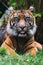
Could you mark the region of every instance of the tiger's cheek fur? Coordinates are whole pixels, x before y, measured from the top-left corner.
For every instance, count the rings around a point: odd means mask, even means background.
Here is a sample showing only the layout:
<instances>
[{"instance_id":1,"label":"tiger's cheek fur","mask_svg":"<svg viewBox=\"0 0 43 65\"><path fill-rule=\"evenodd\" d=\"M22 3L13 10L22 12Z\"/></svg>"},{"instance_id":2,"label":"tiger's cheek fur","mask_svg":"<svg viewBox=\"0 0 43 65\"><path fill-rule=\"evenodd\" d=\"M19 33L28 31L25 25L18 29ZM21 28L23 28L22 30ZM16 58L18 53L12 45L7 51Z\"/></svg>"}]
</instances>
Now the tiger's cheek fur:
<instances>
[{"instance_id":1,"label":"tiger's cheek fur","mask_svg":"<svg viewBox=\"0 0 43 65\"><path fill-rule=\"evenodd\" d=\"M16 29L11 29L10 24L11 23L7 24L7 33L12 36L17 36L17 34Z\"/></svg>"},{"instance_id":2,"label":"tiger's cheek fur","mask_svg":"<svg viewBox=\"0 0 43 65\"><path fill-rule=\"evenodd\" d=\"M33 27L33 28L28 30L28 34L31 36L35 34L37 29L37 27L35 23Z\"/></svg>"}]
</instances>

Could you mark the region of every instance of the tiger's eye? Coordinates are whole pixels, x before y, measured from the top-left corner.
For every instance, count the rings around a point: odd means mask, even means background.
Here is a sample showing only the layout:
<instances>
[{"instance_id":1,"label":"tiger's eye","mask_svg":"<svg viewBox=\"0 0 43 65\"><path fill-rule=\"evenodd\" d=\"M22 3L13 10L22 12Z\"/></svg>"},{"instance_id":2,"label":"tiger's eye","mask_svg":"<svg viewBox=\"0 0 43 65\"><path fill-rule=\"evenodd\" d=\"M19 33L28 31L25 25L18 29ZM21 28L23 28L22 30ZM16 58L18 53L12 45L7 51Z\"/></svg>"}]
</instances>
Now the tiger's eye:
<instances>
[{"instance_id":1,"label":"tiger's eye","mask_svg":"<svg viewBox=\"0 0 43 65\"><path fill-rule=\"evenodd\" d=\"M30 21L30 17L25 17L25 21L27 22Z\"/></svg>"},{"instance_id":2,"label":"tiger's eye","mask_svg":"<svg viewBox=\"0 0 43 65\"><path fill-rule=\"evenodd\" d=\"M19 22L19 18L18 17L14 17L14 21L17 22Z\"/></svg>"}]
</instances>

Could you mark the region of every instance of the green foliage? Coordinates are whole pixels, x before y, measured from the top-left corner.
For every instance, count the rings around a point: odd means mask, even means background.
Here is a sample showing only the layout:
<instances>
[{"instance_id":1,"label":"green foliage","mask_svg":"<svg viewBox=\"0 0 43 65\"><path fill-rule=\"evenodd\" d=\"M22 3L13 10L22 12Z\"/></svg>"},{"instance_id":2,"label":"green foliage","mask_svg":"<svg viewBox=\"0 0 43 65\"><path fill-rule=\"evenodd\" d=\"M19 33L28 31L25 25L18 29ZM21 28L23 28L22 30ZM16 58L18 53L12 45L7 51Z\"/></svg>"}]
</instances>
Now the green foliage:
<instances>
[{"instance_id":1,"label":"green foliage","mask_svg":"<svg viewBox=\"0 0 43 65\"><path fill-rule=\"evenodd\" d=\"M35 3L34 2L34 0L30 0L31 4Z\"/></svg>"},{"instance_id":2,"label":"green foliage","mask_svg":"<svg viewBox=\"0 0 43 65\"><path fill-rule=\"evenodd\" d=\"M8 4L9 6L13 6L15 10L17 8L17 4L16 4L15 0L9 0Z\"/></svg>"},{"instance_id":3,"label":"green foliage","mask_svg":"<svg viewBox=\"0 0 43 65\"><path fill-rule=\"evenodd\" d=\"M17 2L16 0L9 0L8 4L10 5L8 6L13 6L15 10L16 9L19 7L19 8L22 7L22 6L24 2L24 0L21 0Z\"/></svg>"},{"instance_id":4,"label":"green foliage","mask_svg":"<svg viewBox=\"0 0 43 65\"><path fill-rule=\"evenodd\" d=\"M41 13L34 13L34 16L37 17L41 17Z\"/></svg>"},{"instance_id":5,"label":"green foliage","mask_svg":"<svg viewBox=\"0 0 43 65\"><path fill-rule=\"evenodd\" d=\"M43 17L43 11L39 13L34 12L34 16L36 17L40 17L40 19L42 15Z\"/></svg>"},{"instance_id":6,"label":"green foliage","mask_svg":"<svg viewBox=\"0 0 43 65\"><path fill-rule=\"evenodd\" d=\"M25 1L24 0L20 0L18 4L19 9L21 6L21 9Z\"/></svg>"},{"instance_id":7,"label":"green foliage","mask_svg":"<svg viewBox=\"0 0 43 65\"><path fill-rule=\"evenodd\" d=\"M6 55L6 51L5 48L0 48L0 54L1 56L5 56Z\"/></svg>"},{"instance_id":8,"label":"green foliage","mask_svg":"<svg viewBox=\"0 0 43 65\"><path fill-rule=\"evenodd\" d=\"M15 10L16 9L18 9L21 8L19 9L23 8L27 9L29 5L28 2L28 0L9 0L8 4L9 6L13 6ZM30 0L30 1L33 5L34 0Z\"/></svg>"},{"instance_id":9,"label":"green foliage","mask_svg":"<svg viewBox=\"0 0 43 65\"><path fill-rule=\"evenodd\" d=\"M8 4L10 5L15 2L13 1L15 0L9 0Z\"/></svg>"},{"instance_id":10,"label":"green foliage","mask_svg":"<svg viewBox=\"0 0 43 65\"><path fill-rule=\"evenodd\" d=\"M4 56L2 56L0 54L0 65L43 65L43 51L39 51L36 56L33 56L33 55L29 53L29 54L20 55L16 55L12 56L13 55L6 55L8 54L5 55L5 49L4 48L0 48L0 53L3 55L4 54ZM4 52L4 53L3 53L3 52Z\"/></svg>"}]
</instances>

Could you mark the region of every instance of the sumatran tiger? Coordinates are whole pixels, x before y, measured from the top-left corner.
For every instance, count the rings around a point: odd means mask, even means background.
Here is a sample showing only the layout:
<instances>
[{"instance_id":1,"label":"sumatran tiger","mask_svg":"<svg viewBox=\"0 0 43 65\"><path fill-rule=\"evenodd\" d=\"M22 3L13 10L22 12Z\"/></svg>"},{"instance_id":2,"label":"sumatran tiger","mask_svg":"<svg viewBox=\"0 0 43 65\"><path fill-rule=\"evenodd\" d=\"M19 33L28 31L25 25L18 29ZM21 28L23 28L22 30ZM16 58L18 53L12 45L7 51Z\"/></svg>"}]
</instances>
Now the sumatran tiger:
<instances>
[{"instance_id":1,"label":"sumatran tiger","mask_svg":"<svg viewBox=\"0 0 43 65\"><path fill-rule=\"evenodd\" d=\"M13 13L10 14L7 24L6 29L7 35L6 39L1 46L2 47L6 48L6 51L10 54L17 54L22 53L23 54L31 52L33 55L37 55L36 54L39 49L42 50L42 48L41 44L35 41L34 36L35 33L37 28L35 18L30 10L29 9L27 10L14 10Z\"/></svg>"}]
</instances>

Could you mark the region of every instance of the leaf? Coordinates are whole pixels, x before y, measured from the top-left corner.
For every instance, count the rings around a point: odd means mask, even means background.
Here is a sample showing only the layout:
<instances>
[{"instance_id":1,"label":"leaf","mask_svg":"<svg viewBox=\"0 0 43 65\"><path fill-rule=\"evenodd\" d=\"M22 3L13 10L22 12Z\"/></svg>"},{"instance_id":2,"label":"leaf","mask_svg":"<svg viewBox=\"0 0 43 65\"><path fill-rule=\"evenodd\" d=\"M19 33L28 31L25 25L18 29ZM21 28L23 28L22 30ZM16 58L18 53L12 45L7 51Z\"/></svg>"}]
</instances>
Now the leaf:
<instances>
[{"instance_id":1,"label":"leaf","mask_svg":"<svg viewBox=\"0 0 43 65\"><path fill-rule=\"evenodd\" d=\"M16 3L14 3L10 4L14 7L15 10L17 7Z\"/></svg>"},{"instance_id":2,"label":"leaf","mask_svg":"<svg viewBox=\"0 0 43 65\"><path fill-rule=\"evenodd\" d=\"M41 13L34 13L34 16L37 17L41 17Z\"/></svg>"},{"instance_id":3,"label":"leaf","mask_svg":"<svg viewBox=\"0 0 43 65\"><path fill-rule=\"evenodd\" d=\"M6 56L6 52L5 48L1 47L0 48L0 55L4 56L5 54Z\"/></svg>"}]
</instances>

